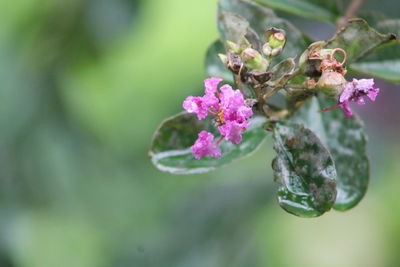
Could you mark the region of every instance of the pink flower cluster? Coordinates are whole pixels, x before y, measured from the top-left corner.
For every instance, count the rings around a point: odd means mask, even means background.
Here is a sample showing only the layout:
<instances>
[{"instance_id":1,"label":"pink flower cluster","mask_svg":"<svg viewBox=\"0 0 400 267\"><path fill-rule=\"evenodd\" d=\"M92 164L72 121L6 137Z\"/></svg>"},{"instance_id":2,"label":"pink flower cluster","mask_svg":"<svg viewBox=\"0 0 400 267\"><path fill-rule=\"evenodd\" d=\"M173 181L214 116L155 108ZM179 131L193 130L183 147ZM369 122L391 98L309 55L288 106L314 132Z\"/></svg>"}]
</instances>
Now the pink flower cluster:
<instances>
[{"instance_id":1,"label":"pink flower cluster","mask_svg":"<svg viewBox=\"0 0 400 267\"><path fill-rule=\"evenodd\" d=\"M374 87L374 79L362 79L358 80L353 78L353 81L346 83L345 87L342 93L339 98L339 106L344 109L346 116L352 116L352 112L349 106L349 102L355 102L359 105L364 105L365 103L364 96L367 96L371 101L375 101L380 89Z\"/></svg>"},{"instance_id":2,"label":"pink flower cluster","mask_svg":"<svg viewBox=\"0 0 400 267\"><path fill-rule=\"evenodd\" d=\"M367 96L371 101L375 101L380 89L374 87L374 79L362 79L358 80L353 78L353 81L345 83L344 89L340 96L338 100L338 105L333 107L322 110L319 112L324 112L330 110L340 107L345 111L345 116L349 117L353 115L348 102L355 102L359 105L364 105L365 103L364 97Z\"/></svg>"},{"instance_id":3,"label":"pink flower cluster","mask_svg":"<svg viewBox=\"0 0 400 267\"><path fill-rule=\"evenodd\" d=\"M243 95L239 90L233 90L231 86L225 84L218 91L218 86L222 79L216 78L209 78L204 81L205 87L205 95L201 97L195 97L191 96L187 97L183 103L183 107L187 112L197 114L197 118L201 120L205 118L210 114L215 116L215 120L218 124L218 129L222 136L217 142L214 142L214 135L206 131L200 132L195 143L191 148L192 152L197 160L208 154L214 157L221 157L221 150L217 145L224 139L230 141L234 144L239 144L242 140L242 133L249 125L247 119L253 115L252 109L246 105Z\"/></svg>"}]
</instances>

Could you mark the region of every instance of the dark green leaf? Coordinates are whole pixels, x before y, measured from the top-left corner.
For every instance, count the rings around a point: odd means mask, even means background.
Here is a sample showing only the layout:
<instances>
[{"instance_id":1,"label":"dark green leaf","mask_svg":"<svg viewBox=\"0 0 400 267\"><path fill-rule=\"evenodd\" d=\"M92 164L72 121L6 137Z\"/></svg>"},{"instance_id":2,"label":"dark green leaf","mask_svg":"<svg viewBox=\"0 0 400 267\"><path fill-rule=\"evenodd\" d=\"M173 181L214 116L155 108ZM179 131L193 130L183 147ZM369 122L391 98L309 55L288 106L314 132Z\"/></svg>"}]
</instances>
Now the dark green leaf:
<instances>
[{"instance_id":1,"label":"dark green leaf","mask_svg":"<svg viewBox=\"0 0 400 267\"><path fill-rule=\"evenodd\" d=\"M149 153L152 158L153 164L162 171L170 172L176 174L191 174L208 172L231 162L236 159L242 158L248 155L257 149L266 136L266 132L261 126L266 120L264 117L256 116L249 120L250 124L247 130L243 134L243 141L238 145L234 145L228 141L222 141L220 145L222 152L222 158L214 158L207 156L199 160L195 159L190 149L197 138L200 131L205 130L211 132L218 138L219 134L212 120L206 119L199 121L195 114L181 113L164 121L156 132L154 136L151 148Z\"/></svg>"},{"instance_id":2,"label":"dark green leaf","mask_svg":"<svg viewBox=\"0 0 400 267\"><path fill-rule=\"evenodd\" d=\"M207 51L205 61L206 73L207 71L208 76L213 77L218 77L223 79L227 82L232 83L234 83L233 75L231 71L229 71L227 67L223 64L217 55L220 53L225 55L225 50L223 44L218 40L216 41L210 45Z\"/></svg>"},{"instance_id":3,"label":"dark green leaf","mask_svg":"<svg viewBox=\"0 0 400 267\"><path fill-rule=\"evenodd\" d=\"M308 45L304 38L303 34L299 30L286 20L277 17L273 11L258 4L247 0L219 0L219 13L228 12L237 13L246 19L250 24L250 28L252 29L260 36L261 42L265 42L264 32L269 28L273 27L285 30L287 35L287 40L285 48L278 60L283 60L290 57L294 57L301 54L305 50Z\"/></svg>"},{"instance_id":4,"label":"dark green leaf","mask_svg":"<svg viewBox=\"0 0 400 267\"><path fill-rule=\"evenodd\" d=\"M277 157L273 161L272 165L276 181L281 185L278 191L278 201L282 208L295 215L305 217L312 217L319 216L330 210L334 203L336 196L336 173L334 164L330 154L313 132L301 125L292 123L277 123L274 128L275 149L277 153Z\"/></svg>"},{"instance_id":5,"label":"dark green leaf","mask_svg":"<svg viewBox=\"0 0 400 267\"><path fill-rule=\"evenodd\" d=\"M369 183L369 161L366 152L366 143L367 138L364 132L363 125L357 116L349 117L345 117L343 110L339 109L327 111L322 113L317 111L337 105L335 100L328 100L321 95L318 99L315 97L301 107L295 115L294 121L303 123L309 128L317 134L322 142L330 151L334 160L337 172L337 190L338 192L334 208L338 210L347 210L358 204L365 194Z\"/></svg>"},{"instance_id":6,"label":"dark green leaf","mask_svg":"<svg viewBox=\"0 0 400 267\"><path fill-rule=\"evenodd\" d=\"M273 74L268 82L269 86L274 86L283 85L291 76L292 75L296 65L294 60L293 58L289 58L283 61L282 61L273 67L270 72Z\"/></svg>"},{"instance_id":7,"label":"dark green leaf","mask_svg":"<svg viewBox=\"0 0 400 267\"><path fill-rule=\"evenodd\" d=\"M386 44L382 45L371 54L365 58L360 61L356 63L351 64L351 70L360 73L369 75L374 77L381 78L393 82L400 82L400 44L399 40L394 40ZM400 34L400 20L390 19L388 20L384 20L376 23L376 27L379 31L384 32L390 32L396 34L398 37Z\"/></svg>"},{"instance_id":8,"label":"dark green leaf","mask_svg":"<svg viewBox=\"0 0 400 267\"><path fill-rule=\"evenodd\" d=\"M361 19L354 19L349 21L347 25L343 28L330 40L326 43L325 48L342 48L346 51L347 55L347 63L351 64L352 63L357 61L364 57L369 53L379 46L383 44L387 43L391 41L395 38L393 34L381 34L369 26L365 20Z\"/></svg>"},{"instance_id":9,"label":"dark green leaf","mask_svg":"<svg viewBox=\"0 0 400 267\"><path fill-rule=\"evenodd\" d=\"M268 7L289 13L303 17L317 19L333 23L335 23L338 16L338 8L336 4L337 0L254 0L257 2Z\"/></svg>"}]
</instances>

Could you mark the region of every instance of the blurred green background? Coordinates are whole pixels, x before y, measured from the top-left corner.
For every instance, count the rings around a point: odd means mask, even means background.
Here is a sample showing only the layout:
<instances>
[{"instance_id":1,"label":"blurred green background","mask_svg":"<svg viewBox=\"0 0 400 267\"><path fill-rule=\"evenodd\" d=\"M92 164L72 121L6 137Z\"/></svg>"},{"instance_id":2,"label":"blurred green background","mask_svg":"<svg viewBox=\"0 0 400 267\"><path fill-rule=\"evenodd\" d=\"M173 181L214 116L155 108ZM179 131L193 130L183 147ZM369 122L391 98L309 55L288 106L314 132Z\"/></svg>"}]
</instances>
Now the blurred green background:
<instances>
[{"instance_id":1,"label":"blurred green background","mask_svg":"<svg viewBox=\"0 0 400 267\"><path fill-rule=\"evenodd\" d=\"M218 37L215 25L216 0L189 1L183 0L25 0L9 1L1 0L0 6L0 267L125 266L396 266L400 266L400 165L399 116L398 103L400 87L377 81L382 91L375 104L358 110L365 121L370 138L369 152L372 162L372 179L367 196L355 209L344 213L333 211L317 219L301 219L285 213L276 203L270 163L274 155L270 139L253 156L206 175L176 176L162 173L152 166L147 154L152 134L162 119L181 111L181 104L186 95L197 95L202 89L202 82L205 77L203 58L208 45ZM325 35L327 31L307 22L312 36Z\"/></svg>"}]
</instances>

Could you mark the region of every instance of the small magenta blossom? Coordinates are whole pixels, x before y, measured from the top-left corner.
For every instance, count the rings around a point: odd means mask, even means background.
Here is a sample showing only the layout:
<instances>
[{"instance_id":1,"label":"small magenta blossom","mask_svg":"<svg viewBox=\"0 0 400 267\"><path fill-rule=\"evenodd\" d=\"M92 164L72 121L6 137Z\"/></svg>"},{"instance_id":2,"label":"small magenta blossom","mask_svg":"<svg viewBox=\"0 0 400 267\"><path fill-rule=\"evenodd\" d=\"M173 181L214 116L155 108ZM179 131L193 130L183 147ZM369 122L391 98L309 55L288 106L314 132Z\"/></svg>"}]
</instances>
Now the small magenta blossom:
<instances>
[{"instance_id":1,"label":"small magenta blossom","mask_svg":"<svg viewBox=\"0 0 400 267\"><path fill-rule=\"evenodd\" d=\"M326 111L340 107L345 111L345 116L349 117L353 115L352 111L351 111L349 103L351 102L355 102L359 105L364 105L365 101L364 97L367 96L371 101L375 101L380 89L374 87L374 79L362 79L358 80L354 78L352 82L347 82L344 87L343 91L340 96L338 100L338 105L334 107L322 110L320 112Z\"/></svg>"},{"instance_id":2,"label":"small magenta blossom","mask_svg":"<svg viewBox=\"0 0 400 267\"><path fill-rule=\"evenodd\" d=\"M248 126L248 122L239 123L235 121L227 121L226 123L221 126L217 127L222 136L224 136L224 139L230 141L234 144L238 144L241 143L242 139L242 132L245 131L246 127Z\"/></svg>"},{"instance_id":3,"label":"small magenta blossom","mask_svg":"<svg viewBox=\"0 0 400 267\"><path fill-rule=\"evenodd\" d=\"M208 154L214 157L221 157L221 151L216 149L219 143L224 139L230 141L234 144L239 144L242 140L242 134L249 125L247 119L251 117L253 114L251 107L247 106L243 95L239 90L233 90L231 86L225 84L218 91L218 86L222 79L216 78L209 78L204 81L205 89L205 95L201 97L195 97L191 96L187 97L183 103L183 108L189 113L197 114L197 118L201 120L205 118L210 114L214 116L220 133L222 137L216 142L214 142L215 146L210 143L214 138L212 134L206 131L202 131L195 143L191 148L195 157L198 159Z\"/></svg>"},{"instance_id":4,"label":"small magenta blossom","mask_svg":"<svg viewBox=\"0 0 400 267\"><path fill-rule=\"evenodd\" d=\"M195 142L195 143L191 148L192 151L196 159L199 159L208 154L214 157L221 157L221 150L216 142L214 142L214 136L213 134L203 130L198 134L198 138Z\"/></svg>"},{"instance_id":5,"label":"small magenta blossom","mask_svg":"<svg viewBox=\"0 0 400 267\"><path fill-rule=\"evenodd\" d=\"M205 95L202 97L195 97L191 96L187 97L183 104L183 108L190 113L196 113L199 120L201 120L207 117L209 113L210 108L218 109L219 105L218 106L219 101L217 97L215 96L217 89L218 84L222 81L222 79L216 78L211 78L204 81L205 87Z\"/></svg>"},{"instance_id":6,"label":"small magenta blossom","mask_svg":"<svg viewBox=\"0 0 400 267\"><path fill-rule=\"evenodd\" d=\"M364 105L365 103L364 97L367 96L371 101L375 101L380 89L374 87L374 79L362 79L358 80L353 78L353 81L346 84L344 89L342 93L339 98L339 106L344 109L346 116L352 116L352 112L349 106L349 102L355 102L359 105Z\"/></svg>"}]
</instances>

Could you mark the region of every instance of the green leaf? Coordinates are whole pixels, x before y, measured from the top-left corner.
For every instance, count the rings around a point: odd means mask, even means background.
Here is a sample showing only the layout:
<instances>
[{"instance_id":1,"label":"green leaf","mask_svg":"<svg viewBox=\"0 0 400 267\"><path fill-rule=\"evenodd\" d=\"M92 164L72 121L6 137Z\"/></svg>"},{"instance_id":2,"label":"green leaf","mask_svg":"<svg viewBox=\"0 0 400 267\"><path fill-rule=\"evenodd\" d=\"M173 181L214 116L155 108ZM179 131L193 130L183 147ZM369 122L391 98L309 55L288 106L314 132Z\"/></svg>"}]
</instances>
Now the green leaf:
<instances>
[{"instance_id":1,"label":"green leaf","mask_svg":"<svg viewBox=\"0 0 400 267\"><path fill-rule=\"evenodd\" d=\"M278 59L280 61L290 57L294 57L301 54L306 49L308 45L303 34L299 30L286 20L277 17L273 11L256 3L245 0L219 0L219 15L223 12L232 12L240 15L250 23L250 29L254 30L260 38L261 42L265 42L264 32L268 29L273 27L285 30L287 35L287 40L285 48L283 52Z\"/></svg>"},{"instance_id":2,"label":"green leaf","mask_svg":"<svg viewBox=\"0 0 400 267\"><path fill-rule=\"evenodd\" d=\"M222 152L221 158L214 158L207 156L199 160L195 159L190 148L194 143L197 138L200 131L205 130L211 132L218 138L219 134L211 119L198 120L195 114L181 113L165 120L155 134L153 140L149 154L150 154L153 164L160 170L176 174L191 174L208 172L240 158L247 156L258 148L266 136L266 131L261 127L266 120L263 116L255 116L249 119L250 125L242 135L244 140L237 146L228 141L222 141L220 145Z\"/></svg>"},{"instance_id":3,"label":"green leaf","mask_svg":"<svg viewBox=\"0 0 400 267\"><path fill-rule=\"evenodd\" d=\"M360 61L356 63L351 64L351 70L357 73L366 74L378 78L384 79L391 82L400 82L400 43L399 39L390 42L386 44L382 45L371 54L365 58ZM385 32L390 32L396 34L398 37L400 34L400 19L388 19L377 22L376 28L380 31Z\"/></svg>"},{"instance_id":4,"label":"green leaf","mask_svg":"<svg viewBox=\"0 0 400 267\"><path fill-rule=\"evenodd\" d=\"M275 149L277 153L277 157L273 161L272 165L274 172L275 180L281 184L278 190L278 201L282 208L295 215L303 217L312 217L319 216L330 210L335 201L336 195L336 173L334 164L330 154L315 134L310 130L299 124L291 123L277 123L274 128Z\"/></svg>"},{"instance_id":5,"label":"green leaf","mask_svg":"<svg viewBox=\"0 0 400 267\"><path fill-rule=\"evenodd\" d=\"M335 23L339 13L336 3L336 0L254 0L257 2L270 8L286 12L292 14L307 18L317 19L328 22Z\"/></svg>"},{"instance_id":6,"label":"green leaf","mask_svg":"<svg viewBox=\"0 0 400 267\"><path fill-rule=\"evenodd\" d=\"M218 18L218 28L221 35L221 39L222 39L224 43L228 40L238 44L242 43L242 41L246 34L248 30L249 26L249 22L244 18L238 14L224 11L219 13Z\"/></svg>"},{"instance_id":7,"label":"green leaf","mask_svg":"<svg viewBox=\"0 0 400 267\"><path fill-rule=\"evenodd\" d=\"M276 86L284 84L292 75L294 71L296 65L294 59L292 58L288 58L274 66L270 71L272 75L268 83L271 86Z\"/></svg>"},{"instance_id":8,"label":"green leaf","mask_svg":"<svg viewBox=\"0 0 400 267\"><path fill-rule=\"evenodd\" d=\"M223 45L220 40L216 40L215 42L210 45L207 51L205 61L206 73L207 71L208 76L213 77L218 77L223 79L227 82L232 84L234 83L233 74L228 69L222 62L219 58L218 53L225 54L225 50Z\"/></svg>"},{"instance_id":9,"label":"green leaf","mask_svg":"<svg viewBox=\"0 0 400 267\"><path fill-rule=\"evenodd\" d=\"M365 20L361 19L353 19L348 22L348 24L337 33L336 33L334 37L326 43L325 48L342 48L346 51L347 55L347 63L350 64L359 60L364 57L371 52L376 48L381 45L389 42L396 38L394 35L389 33L385 34L378 33L375 29L371 28Z\"/></svg>"},{"instance_id":10,"label":"green leaf","mask_svg":"<svg viewBox=\"0 0 400 267\"><path fill-rule=\"evenodd\" d=\"M347 210L357 205L366 193L369 182L369 162L366 151L367 138L361 121L357 116L345 117L343 110L339 109L327 111L322 113L317 111L337 105L335 100L329 100L322 96L318 98L314 97L299 109L293 118L294 122L303 123L309 128L316 133L322 142L329 150L334 160L337 172L337 190L338 192L334 208L342 211Z\"/></svg>"},{"instance_id":11,"label":"green leaf","mask_svg":"<svg viewBox=\"0 0 400 267\"><path fill-rule=\"evenodd\" d=\"M386 47L382 47L374 53L367 57L363 60L359 62L355 63L351 65L350 70L357 73L368 75L373 77L380 78L386 80L390 82L400 83L400 43L394 40L390 45Z\"/></svg>"}]
</instances>

